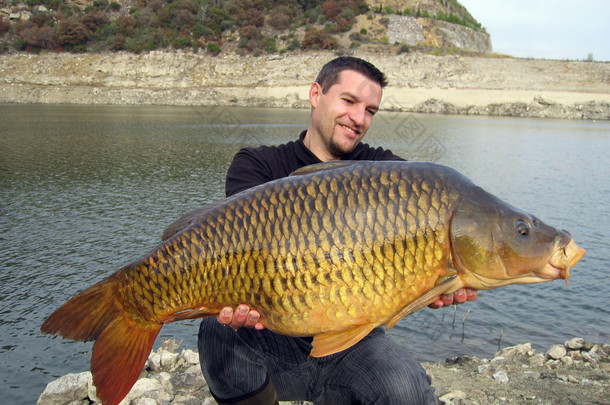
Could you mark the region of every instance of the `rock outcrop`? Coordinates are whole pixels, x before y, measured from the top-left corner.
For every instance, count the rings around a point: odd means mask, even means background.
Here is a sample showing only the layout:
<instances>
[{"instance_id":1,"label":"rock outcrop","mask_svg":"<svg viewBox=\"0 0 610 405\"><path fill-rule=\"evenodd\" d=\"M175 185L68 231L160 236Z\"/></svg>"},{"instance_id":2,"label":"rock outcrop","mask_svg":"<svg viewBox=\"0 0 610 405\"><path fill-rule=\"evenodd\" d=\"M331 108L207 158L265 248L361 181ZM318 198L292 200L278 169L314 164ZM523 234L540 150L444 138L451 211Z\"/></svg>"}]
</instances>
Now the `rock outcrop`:
<instances>
[{"instance_id":1,"label":"rock outcrop","mask_svg":"<svg viewBox=\"0 0 610 405\"><path fill-rule=\"evenodd\" d=\"M230 55L215 57L201 53L157 51L138 55L129 53L72 54L63 53L0 55L0 103L139 104L238 106L260 106L294 108L309 108L308 89L322 65L337 55L331 52L309 52L261 57ZM390 84L385 90L381 109L407 112L591 119L610 119L610 62L565 61L451 56L435 56L417 53L400 55L369 51L355 54L371 61L387 74Z\"/></svg>"}]
</instances>

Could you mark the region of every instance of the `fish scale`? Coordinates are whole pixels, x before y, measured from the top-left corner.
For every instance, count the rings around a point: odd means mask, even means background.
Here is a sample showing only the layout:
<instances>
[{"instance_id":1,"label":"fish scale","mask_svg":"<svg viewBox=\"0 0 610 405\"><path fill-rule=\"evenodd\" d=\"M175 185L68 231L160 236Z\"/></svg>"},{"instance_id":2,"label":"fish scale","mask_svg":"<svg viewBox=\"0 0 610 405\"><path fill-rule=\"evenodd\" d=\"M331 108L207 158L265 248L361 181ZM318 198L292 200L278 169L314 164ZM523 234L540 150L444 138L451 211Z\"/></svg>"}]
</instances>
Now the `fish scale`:
<instances>
[{"instance_id":1,"label":"fish scale","mask_svg":"<svg viewBox=\"0 0 610 405\"><path fill-rule=\"evenodd\" d=\"M293 336L314 336L311 355L317 357L335 353L354 345L375 327L386 323L389 329L399 320L434 301L439 295L463 287L489 289L515 283L531 283L569 277L569 270L584 254L567 233L543 224L537 219L502 202L471 183L466 177L447 167L429 163L389 162L338 162L300 169L295 175L263 184L180 218L165 231L161 245L140 260L126 266L99 283L78 294L52 314L41 327L41 331L78 340L95 340L91 363L94 383L104 404L117 405L137 379L163 323L218 314L223 307L245 303L261 314L260 322L270 330ZM524 226L529 226L534 237L527 243L523 240Z\"/></svg>"}]
</instances>

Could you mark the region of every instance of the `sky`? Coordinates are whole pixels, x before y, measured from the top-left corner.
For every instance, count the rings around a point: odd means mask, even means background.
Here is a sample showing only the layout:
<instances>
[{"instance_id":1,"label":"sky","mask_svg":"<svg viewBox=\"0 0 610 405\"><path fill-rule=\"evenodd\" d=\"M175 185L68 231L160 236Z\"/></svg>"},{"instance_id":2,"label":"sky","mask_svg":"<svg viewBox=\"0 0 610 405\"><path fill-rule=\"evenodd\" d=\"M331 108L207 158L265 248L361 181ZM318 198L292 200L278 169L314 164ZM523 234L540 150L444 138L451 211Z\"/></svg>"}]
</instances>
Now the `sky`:
<instances>
[{"instance_id":1,"label":"sky","mask_svg":"<svg viewBox=\"0 0 610 405\"><path fill-rule=\"evenodd\" d=\"M591 53L594 61L610 61L610 0L459 0L459 1L486 30L490 35L494 52L518 57L567 60L587 60Z\"/></svg>"}]
</instances>

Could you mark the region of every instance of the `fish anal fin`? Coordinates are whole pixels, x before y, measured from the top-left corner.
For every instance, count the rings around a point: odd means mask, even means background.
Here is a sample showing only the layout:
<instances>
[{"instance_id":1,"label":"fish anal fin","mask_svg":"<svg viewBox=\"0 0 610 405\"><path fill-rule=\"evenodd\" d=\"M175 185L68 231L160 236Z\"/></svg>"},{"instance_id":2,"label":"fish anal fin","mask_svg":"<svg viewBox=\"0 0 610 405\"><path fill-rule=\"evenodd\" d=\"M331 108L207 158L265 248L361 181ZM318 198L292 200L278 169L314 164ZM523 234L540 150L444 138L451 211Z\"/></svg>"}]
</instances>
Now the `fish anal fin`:
<instances>
[{"instance_id":1,"label":"fish anal fin","mask_svg":"<svg viewBox=\"0 0 610 405\"><path fill-rule=\"evenodd\" d=\"M116 317L104 330L97 339L93 347L91 362L91 370L93 377L93 382L97 390L97 395L104 405L117 405L125 397L138 379L152 349L155 339L163 324L149 322L145 323L134 319L125 314Z\"/></svg>"},{"instance_id":2,"label":"fish anal fin","mask_svg":"<svg viewBox=\"0 0 610 405\"><path fill-rule=\"evenodd\" d=\"M387 330L390 330L400 319L417 311L427 306L436 300L440 295L452 292L464 286L463 282L458 276L453 276L445 279L438 285L425 293L414 301L409 304L393 316L387 324Z\"/></svg>"},{"instance_id":3,"label":"fish anal fin","mask_svg":"<svg viewBox=\"0 0 610 405\"><path fill-rule=\"evenodd\" d=\"M336 353L346 349L354 345L371 332L377 325L375 324L366 324L364 325L358 326L343 330L324 333L314 336L313 343L312 341L313 348L310 354L313 357L321 357Z\"/></svg>"},{"instance_id":4,"label":"fish anal fin","mask_svg":"<svg viewBox=\"0 0 610 405\"><path fill-rule=\"evenodd\" d=\"M201 318L216 315L219 313L220 309L209 308L204 306L200 307L186 310L174 313L167 316L158 320L163 323L168 323L183 320Z\"/></svg>"}]
</instances>

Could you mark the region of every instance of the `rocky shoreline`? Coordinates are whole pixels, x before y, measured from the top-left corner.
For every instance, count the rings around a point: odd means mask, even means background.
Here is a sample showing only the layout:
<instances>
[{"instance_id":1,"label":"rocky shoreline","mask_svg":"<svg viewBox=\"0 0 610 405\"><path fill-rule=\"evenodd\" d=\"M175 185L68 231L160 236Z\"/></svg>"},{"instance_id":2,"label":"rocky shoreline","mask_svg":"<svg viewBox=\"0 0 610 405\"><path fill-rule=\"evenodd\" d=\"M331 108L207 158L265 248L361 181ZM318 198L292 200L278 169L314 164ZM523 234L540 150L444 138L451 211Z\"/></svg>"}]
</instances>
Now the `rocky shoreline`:
<instances>
[{"instance_id":1,"label":"rocky shoreline","mask_svg":"<svg viewBox=\"0 0 610 405\"><path fill-rule=\"evenodd\" d=\"M309 86L322 65L337 55L330 52L304 52L256 57L231 54L215 57L202 53L157 51L143 54L117 53L82 54L0 54L0 103L36 103L244 106L295 108L309 108L307 96ZM419 53L399 54L368 50L354 54L372 62L387 74L390 84L386 90L381 107L385 110L430 113L604 120L610 119L610 62L598 62L474 57L454 55L438 56Z\"/></svg>"},{"instance_id":2,"label":"rocky shoreline","mask_svg":"<svg viewBox=\"0 0 610 405\"><path fill-rule=\"evenodd\" d=\"M544 353L538 353L527 343L501 349L491 360L474 357L459 357L448 359L444 362L424 362L423 366L432 378L432 383L442 403L448 405L539 404L608 404L610 397L610 344L594 344L579 338L574 338L562 344L553 345ZM200 369L198 354L189 348L178 351L180 345L172 339L165 341L159 349L150 355L140 378L126 398L122 401L121 405L159 405L174 404L178 405L215 404ZM72 405L99 404L89 371L76 374L69 374L49 383L38 399L37 405ZM280 402L284 405L308 405L312 403L301 402Z\"/></svg>"}]
</instances>

